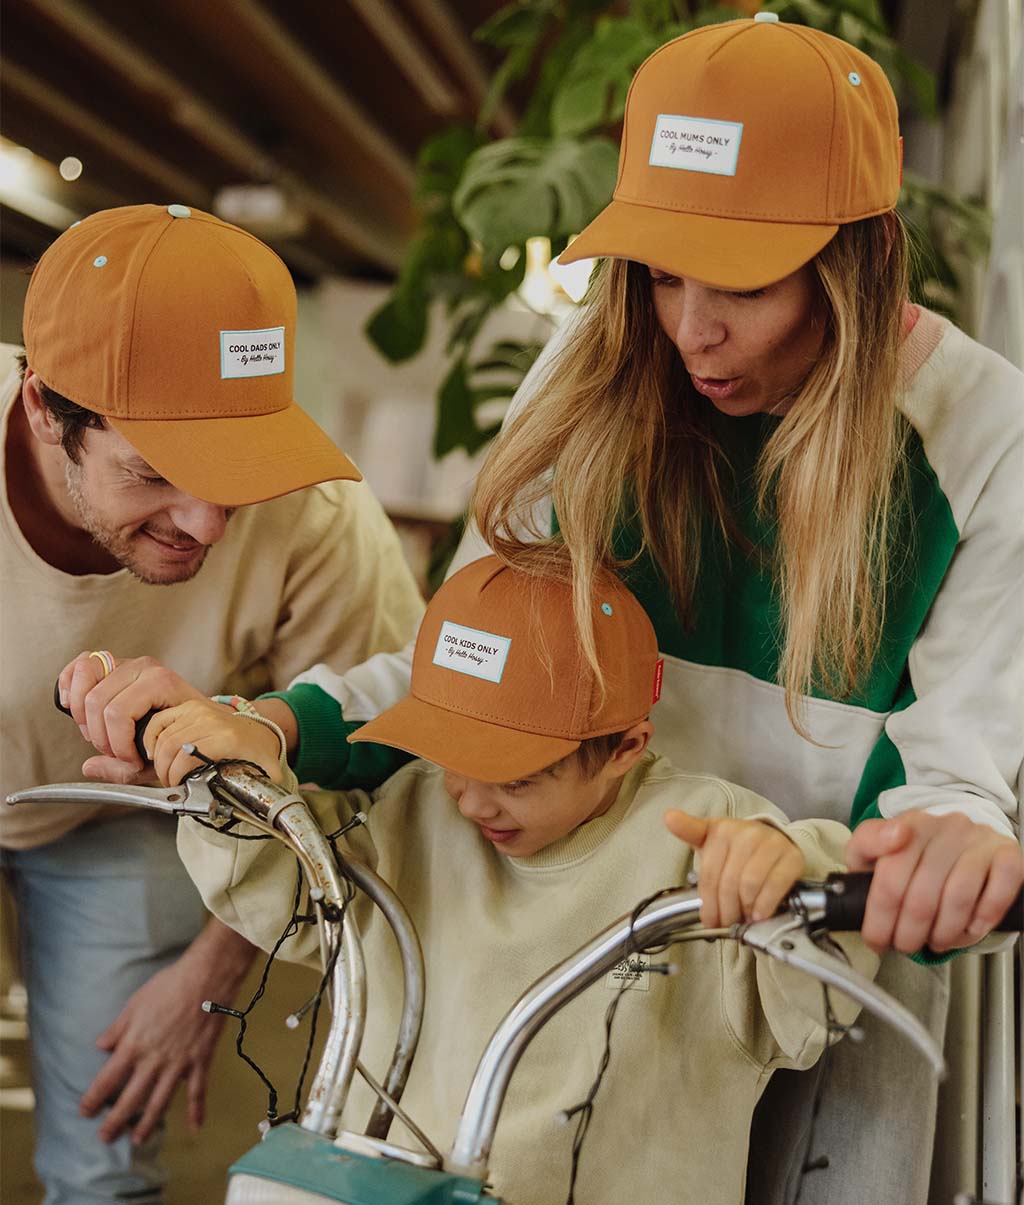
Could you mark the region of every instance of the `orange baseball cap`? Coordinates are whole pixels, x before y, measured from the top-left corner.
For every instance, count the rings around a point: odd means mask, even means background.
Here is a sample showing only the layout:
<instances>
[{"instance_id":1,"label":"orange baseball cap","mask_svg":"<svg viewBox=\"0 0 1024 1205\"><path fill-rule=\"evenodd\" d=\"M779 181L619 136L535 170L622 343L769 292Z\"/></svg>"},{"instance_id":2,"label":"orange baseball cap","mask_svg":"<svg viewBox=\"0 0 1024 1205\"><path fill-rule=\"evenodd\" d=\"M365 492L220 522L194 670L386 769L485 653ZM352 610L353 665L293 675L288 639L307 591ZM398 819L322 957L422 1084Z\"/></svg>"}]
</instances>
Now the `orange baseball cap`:
<instances>
[{"instance_id":1,"label":"orange baseball cap","mask_svg":"<svg viewBox=\"0 0 1024 1205\"><path fill-rule=\"evenodd\" d=\"M23 318L27 363L48 387L105 418L163 477L188 494L223 506L244 506L331 479L360 480L359 471L293 399L296 293L287 267L265 244L241 229L185 205L137 205L104 210L74 224L45 251L31 277Z\"/></svg>"},{"instance_id":2,"label":"orange baseball cap","mask_svg":"<svg viewBox=\"0 0 1024 1205\"><path fill-rule=\"evenodd\" d=\"M775 282L802 267L831 240L840 225L893 210L902 178L896 99L883 71L872 59L840 39L806 26L781 23L775 13L760 13L752 19L701 27L660 47L637 70L627 98L617 184L611 202L559 258L562 264L601 255L635 260L718 287L749 290Z\"/></svg>"},{"instance_id":3,"label":"orange baseball cap","mask_svg":"<svg viewBox=\"0 0 1024 1205\"><path fill-rule=\"evenodd\" d=\"M489 555L468 565L445 582L429 604L418 634L413 661L410 693L396 705L350 735L349 741L370 741L401 748L479 782L505 782L529 776L571 754L588 738L621 731L648 717L660 687L660 664L654 629L640 604L616 576L603 571L593 583L592 610L598 660L606 681L602 693L576 635L570 584L530 576Z\"/></svg>"}]
</instances>

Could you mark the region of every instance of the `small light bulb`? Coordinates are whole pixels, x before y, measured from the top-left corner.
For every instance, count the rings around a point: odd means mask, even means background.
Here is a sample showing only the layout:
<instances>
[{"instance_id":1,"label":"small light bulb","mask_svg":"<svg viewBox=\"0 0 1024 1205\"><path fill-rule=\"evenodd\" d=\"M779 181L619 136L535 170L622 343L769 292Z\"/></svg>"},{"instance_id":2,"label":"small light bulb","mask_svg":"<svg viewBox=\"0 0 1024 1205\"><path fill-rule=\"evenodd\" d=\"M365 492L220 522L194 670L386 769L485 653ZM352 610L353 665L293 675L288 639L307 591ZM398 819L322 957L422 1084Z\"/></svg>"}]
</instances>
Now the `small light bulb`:
<instances>
[{"instance_id":1,"label":"small light bulb","mask_svg":"<svg viewBox=\"0 0 1024 1205\"><path fill-rule=\"evenodd\" d=\"M59 173L63 179L70 182L76 180L81 176L83 169L83 165L81 160L74 156L68 156L63 159L59 166Z\"/></svg>"}]
</instances>

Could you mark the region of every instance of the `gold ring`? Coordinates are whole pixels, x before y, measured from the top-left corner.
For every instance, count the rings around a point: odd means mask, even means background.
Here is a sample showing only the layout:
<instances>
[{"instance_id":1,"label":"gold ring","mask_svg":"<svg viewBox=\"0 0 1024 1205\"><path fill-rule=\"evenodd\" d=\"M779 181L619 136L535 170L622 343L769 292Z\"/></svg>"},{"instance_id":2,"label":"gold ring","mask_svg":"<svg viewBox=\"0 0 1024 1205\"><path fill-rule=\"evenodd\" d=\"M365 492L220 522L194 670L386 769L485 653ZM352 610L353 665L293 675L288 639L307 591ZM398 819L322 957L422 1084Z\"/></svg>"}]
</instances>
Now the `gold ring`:
<instances>
[{"instance_id":1,"label":"gold ring","mask_svg":"<svg viewBox=\"0 0 1024 1205\"><path fill-rule=\"evenodd\" d=\"M103 650L98 650L89 652L89 658L95 658L99 660L104 668L104 678L110 674L115 667L115 661L113 656L109 651Z\"/></svg>"}]
</instances>

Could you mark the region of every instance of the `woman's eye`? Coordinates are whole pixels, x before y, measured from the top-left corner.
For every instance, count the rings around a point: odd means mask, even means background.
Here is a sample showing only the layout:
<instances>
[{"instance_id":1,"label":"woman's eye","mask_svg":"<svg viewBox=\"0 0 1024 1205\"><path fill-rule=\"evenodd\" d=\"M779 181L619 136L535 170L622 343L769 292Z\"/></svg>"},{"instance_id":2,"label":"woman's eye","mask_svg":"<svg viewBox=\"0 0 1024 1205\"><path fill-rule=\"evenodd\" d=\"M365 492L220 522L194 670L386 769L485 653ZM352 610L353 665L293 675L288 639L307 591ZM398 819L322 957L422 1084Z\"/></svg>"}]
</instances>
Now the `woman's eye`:
<instances>
[{"instance_id":1,"label":"woman's eye","mask_svg":"<svg viewBox=\"0 0 1024 1205\"><path fill-rule=\"evenodd\" d=\"M747 300L754 299L764 296L767 292L767 288L761 288L752 290L732 293L732 296Z\"/></svg>"},{"instance_id":2,"label":"woman's eye","mask_svg":"<svg viewBox=\"0 0 1024 1205\"><path fill-rule=\"evenodd\" d=\"M503 790L511 794L515 794L521 792L529 786L529 780L516 780L501 785Z\"/></svg>"},{"instance_id":3,"label":"woman's eye","mask_svg":"<svg viewBox=\"0 0 1024 1205\"><path fill-rule=\"evenodd\" d=\"M651 273L651 283L656 286L672 286L678 283L679 278L671 275L656 275Z\"/></svg>"}]
</instances>

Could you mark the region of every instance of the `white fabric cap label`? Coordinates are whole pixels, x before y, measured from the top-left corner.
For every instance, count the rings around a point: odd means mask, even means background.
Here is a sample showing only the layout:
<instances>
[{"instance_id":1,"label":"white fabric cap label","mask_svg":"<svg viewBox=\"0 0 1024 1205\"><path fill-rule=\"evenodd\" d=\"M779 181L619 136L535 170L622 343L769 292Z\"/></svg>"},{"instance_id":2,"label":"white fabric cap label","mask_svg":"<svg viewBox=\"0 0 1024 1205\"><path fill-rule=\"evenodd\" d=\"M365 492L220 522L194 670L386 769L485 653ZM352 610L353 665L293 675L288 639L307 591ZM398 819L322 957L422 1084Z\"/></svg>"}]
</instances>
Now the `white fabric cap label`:
<instances>
[{"instance_id":1,"label":"white fabric cap label","mask_svg":"<svg viewBox=\"0 0 1024 1205\"><path fill-rule=\"evenodd\" d=\"M442 626L432 663L484 680L500 683L512 639L445 621Z\"/></svg>"},{"instance_id":2,"label":"white fabric cap label","mask_svg":"<svg viewBox=\"0 0 1024 1205\"><path fill-rule=\"evenodd\" d=\"M221 379L236 378L249 378L283 373L285 369L285 328L281 326L259 330L236 330L220 332L221 350Z\"/></svg>"},{"instance_id":3,"label":"white fabric cap label","mask_svg":"<svg viewBox=\"0 0 1024 1205\"><path fill-rule=\"evenodd\" d=\"M660 114L657 119L649 160L650 165L715 174L735 175L743 127L742 123L675 115Z\"/></svg>"}]
</instances>

